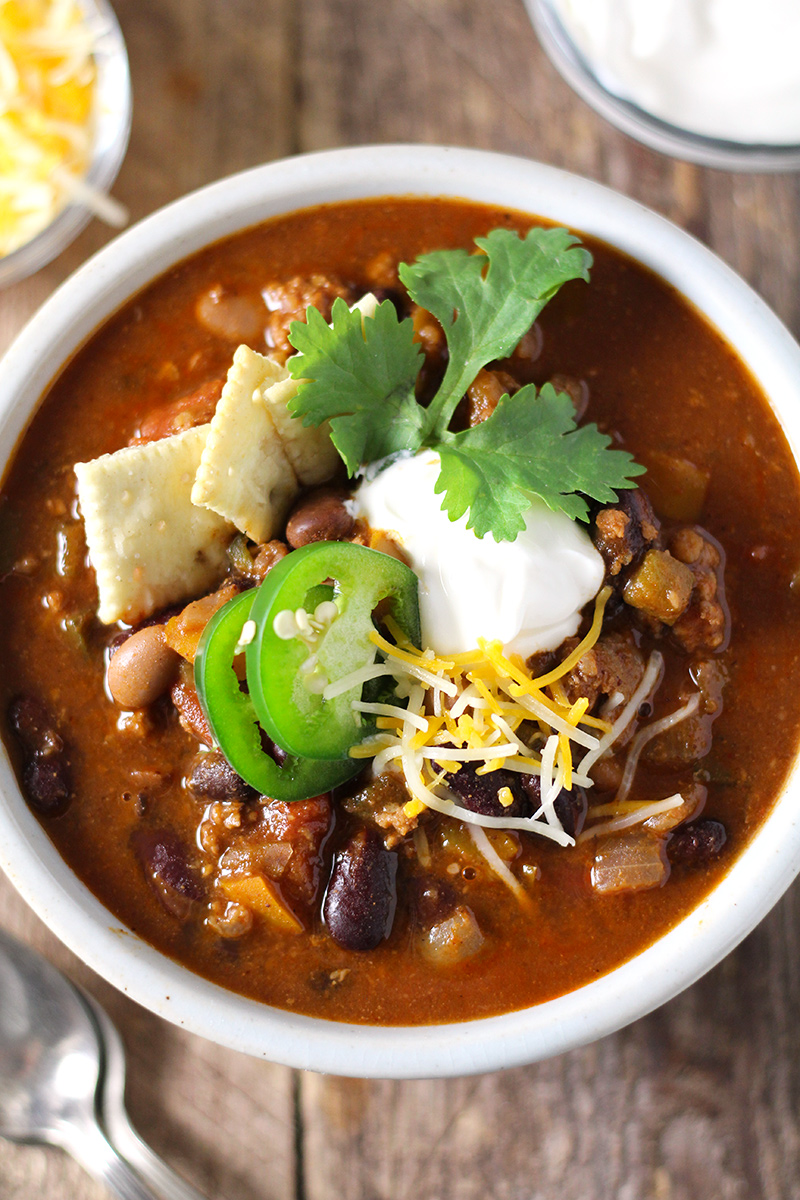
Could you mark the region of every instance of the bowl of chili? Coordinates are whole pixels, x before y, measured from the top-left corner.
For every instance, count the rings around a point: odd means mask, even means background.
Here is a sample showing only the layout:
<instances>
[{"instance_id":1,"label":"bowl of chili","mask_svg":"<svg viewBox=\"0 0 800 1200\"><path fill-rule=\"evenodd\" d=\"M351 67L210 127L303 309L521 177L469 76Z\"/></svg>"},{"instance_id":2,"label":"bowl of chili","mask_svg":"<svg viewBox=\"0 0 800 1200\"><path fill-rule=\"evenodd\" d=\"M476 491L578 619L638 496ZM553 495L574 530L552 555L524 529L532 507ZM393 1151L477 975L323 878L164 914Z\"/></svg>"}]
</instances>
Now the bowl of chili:
<instances>
[{"instance_id":1,"label":"bowl of chili","mask_svg":"<svg viewBox=\"0 0 800 1200\"><path fill-rule=\"evenodd\" d=\"M758 297L710 252L662 218L604 187L536 163L468 150L429 147L366 147L285 160L212 185L141 222L84 266L47 302L5 357L0 452L6 465L4 540L10 544L7 642L30 637L4 691L7 748L0 763L0 863L21 894L58 935L101 975L159 1014L231 1047L298 1067L362 1076L422 1077L480 1072L537 1060L610 1033L688 986L734 947L778 900L800 868L800 836L793 818L798 718L788 693L779 693L764 746L749 742L760 677L793 659L793 531L800 522L800 349ZM586 890L586 880L615 878L619 863L603 861L596 838L576 866L552 867L557 849L520 849L493 833L488 852L500 861L488 905L458 903L444 922L427 920L426 946L408 951L417 915L433 903L418 877L412 878L404 921L378 950L319 948L340 886L334 865L324 898L320 871L331 871L331 839L350 835L355 803L331 827L329 809L305 809L305 832L317 839L310 864L317 915L307 941L304 921L289 903L268 958L255 959L237 937L221 937L232 908L253 912L282 892L272 888L261 845L261 901L250 884L232 887L221 909L205 909L194 927L183 918L203 904L203 874L175 850L175 828L199 815L196 801L181 780L165 781L158 746L185 735L157 705L151 714L122 703L122 716L92 718L105 682L96 670L57 678L42 665L63 659L53 637L73 636L76 609L68 603L70 561L85 555L65 500L78 459L132 452L148 445L144 422L160 403L181 360L185 313L267 292L278 269L319 287L318 268L343 278L367 276L382 315L376 322L395 322L385 303L402 307L393 273L398 256L418 264L402 279L422 299L430 256L474 237L493 267L538 223L526 213L579 232L593 254L598 305L625 288L612 322L593 334L597 314L580 278L585 259L544 316L522 355L508 346L486 358L529 381L506 384L512 391L534 386L543 402L563 417L557 397L583 391L558 375L558 356L589 385L590 410L606 439L642 458L660 515L662 539L647 534L634 556L636 566L677 562L685 569L705 554L712 566L696 570L687 592L719 613L718 641L692 660L694 688L709 717L733 675L736 703L724 703L726 759L699 741L711 722L693 725L692 765L678 767L670 717L692 703L683 694L666 644L690 627L656 617L646 603L633 640L667 692L667 713L653 736L642 740L653 688L635 703L639 730L629 744L642 756L650 740L661 748L647 759L653 780L684 780L681 801L648 817L662 863L682 827L664 825L665 815L694 796L709 824L729 824L728 848L721 856L706 856L695 819L667 885L643 888L620 903L615 885ZM283 856L274 814L288 824L320 787L336 787L353 739L344 715L320 722L312 688L298 702L295 684L329 621L344 615L331 584L370 613L382 611L385 657L407 655L417 673L426 670L409 567L374 550L384 547L333 538L282 554L255 588L232 584L194 644L194 677L215 747L222 749L252 792L205 816L206 852L214 839L223 885L246 840L253 789L271 796L288 786L283 809L270 808L273 865ZM85 430L80 447L65 432L59 448L63 495L45 484L44 460L23 435L33 419L39 432L57 408ZM434 837L462 901L484 871L446 811ZM323 689L343 671L365 670L345 648L372 633L369 618L327 642ZM251 739L242 751L241 697L258 712L261 730L288 754L295 784ZM690 357L694 389L716 396L721 362L732 371L723 380L726 413L688 389L686 373L670 379L676 347ZM62 757L81 782L68 806L57 794L47 813L47 782ZM215 372L231 345L219 347L204 333L188 349L195 371ZM451 963L431 933L464 913L459 943L476 952ZM689 463L687 441L704 445L680 484L664 489L664 455ZM113 648L91 613L77 643L102 660ZM732 653L722 592L701 596L727 551ZM436 454L478 455L462 434L439 428ZM50 729L37 708L22 703L35 683L50 709L68 713ZM503 867L529 897L523 910L500 899ZM18 598L34 591L38 609L53 615L37 650L31 605ZM370 833L346 853L346 867L372 855L385 862ZM356 323L345 303L324 316L344 338ZM170 408L182 446L204 428L180 417L186 406ZM69 396L82 378L89 408L79 419L68 415ZM421 853L410 831L391 830L398 857ZM358 701L366 717L371 703L384 724L402 720L383 699ZM92 746L74 740L73 702L84 714ZM133 377L135 357L145 353L148 380L159 376L142 400L142 377ZM236 543L240 581L259 539ZM614 693L604 692L597 731L613 724ZM95 575L79 567L75 595L88 602ZM626 603L646 586L648 573L625 576ZM706 479L700 526L693 499L682 509L698 478ZM289 666L267 685L261 663L277 658ZM136 428L122 435L122 414L141 399ZM324 783L306 784L308 761L324 764ZM237 653L247 661L248 691L230 667ZM406 399L404 430L426 421ZM507 670L502 702L510 707L516 659ZM153 628L134 611L121 632ZM174 313L172 333L156 345L164 313ZM116 377L108 376L113 355L131 353ZM256 279L246 276L255 251L266 265ZM747 501L780 490L782 501L757 506ZM120 777L111 763L140 746ZM620 512L608 499L596 498L592 512ZM298 248L280 258L290 230ZM638 802L614 810L625 823ZM669 566L677 588L687 572ZM299 350L310 374L311 346ZM662 899L675 883L680 902ZM468 922L477 910L480 942Z\"/></svg>"}]
</instances>

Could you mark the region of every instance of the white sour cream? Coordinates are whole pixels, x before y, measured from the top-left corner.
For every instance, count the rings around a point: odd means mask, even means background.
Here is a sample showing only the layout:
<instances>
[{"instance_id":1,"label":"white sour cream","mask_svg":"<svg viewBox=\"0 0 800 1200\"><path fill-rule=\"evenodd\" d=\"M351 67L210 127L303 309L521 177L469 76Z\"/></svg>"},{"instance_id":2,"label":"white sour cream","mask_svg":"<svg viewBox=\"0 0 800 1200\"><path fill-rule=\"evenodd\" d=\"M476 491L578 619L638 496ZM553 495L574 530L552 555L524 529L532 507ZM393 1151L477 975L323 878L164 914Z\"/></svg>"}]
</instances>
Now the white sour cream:
<instances>
[{"instance_id":1,"label":"white sour cream","mask_svg":"<svg viewBox=\"0 0 800 1200\"><path fill-rule=\"evenodd\" d=\"M800 144L800 2L792 0L686 0L551 0L553 8L600 83L613 93L675 125L700 134L742 143Z\"/></svg>"},{"instance_id":2,"label":"white sour cream","mask_svg":"<svg viewBox=\"0 0 800 1200\"><path fill-rule=\"evenodd\" d=\"M442 497L433 493L439 470L439 455L430 451L393 463L373 480L362 484L355 495L355 511L375 530L385 531L399 543L420 580L420 606L423 644L444 655L475 649L479 638L499 641L509 650L526 657L539 650L553 649L578 630L581 609L595 596L603 581L604 564L584 528L561 513L554 513L537 500L528 511L525 530L512 542L496 542L490 534L480 540L466 525L466 516L453 523L441 509Z\"/></svg>"}]
</instances>

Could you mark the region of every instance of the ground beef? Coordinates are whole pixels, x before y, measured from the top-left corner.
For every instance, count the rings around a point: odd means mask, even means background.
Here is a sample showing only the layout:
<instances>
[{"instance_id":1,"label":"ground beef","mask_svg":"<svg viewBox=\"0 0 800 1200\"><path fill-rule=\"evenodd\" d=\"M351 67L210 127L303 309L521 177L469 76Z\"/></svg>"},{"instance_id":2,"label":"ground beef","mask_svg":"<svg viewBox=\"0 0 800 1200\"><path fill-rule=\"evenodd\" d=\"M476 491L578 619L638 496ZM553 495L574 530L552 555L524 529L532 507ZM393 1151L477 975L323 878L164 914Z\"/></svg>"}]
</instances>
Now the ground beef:
<instances>
[{"instance_id":1,"label":"ground beef","mask_svg":"<svg viewBox=\"0 0 800 1200\"><path fill-rule=\"evenodd\" d=\"M688 609L672 627L672 635L687 652L719 650L727 638L727 613L724 603L722 585L722 563L720 551L708 536L692 528L683 528L670 538L670 551L675 558L689 566L695 578L695 583Z\"/></svg>"},{"instance_id":2,"label":"ground beef","mask_svg":"<svg viewBox=\"0 0 800 1200\"><path fill-rule=\"evenodd\" d=\"M613 582L621 579L623 570L636 561L647 548L659 546L660 540L660 524L645 493L638 489L619 491L617 504L599 509L594 515L591 524L591 535L597 549L604 561L608 579Z\"/></svg>"},{"instance_id":3,"label":"ground beef","mask_svg":"<svg viewBox=\"0 0 800 1200\"><path fill-rule=\"evenodd\" d=\"M362 789L341 801L341 806L345 811L382 830L387 849L395 846L418 825L419 816L410 816L404 811L410 797L402 781L397 775L386 773L375 778Z\"/></svg>"},{"instance_id":4,"label":"ground beef","mask_svg":"<svg viewBox=\"0 0 800 1200\"><path fill-rule=\"evenodd\" d=\"M269 284L262 293L268 310L266 322L266 337L271 355L280 361L284 361L295 352L288 339L288 332L293 321L306 321L306 311L309 306L317 308L326 321L330 321L333 302L338 297L345 299L349 305L357 298L355 292L339 279L318 274L306 277L296 276L284 283Z\"/></svg>"},{"instance_id":5,"label":"ground beef","mask_svg":"<svg viewBox=\"0 0 800 1200\"><path fill-rule=\"evenodd\" d=\"M612 721L639 685L644 674L645 660L630 631L608 633L599 639L595 646L586 651L572 670L565 675L562 682L571 704L583 696L589 700L589 709L593 710L601 697L607 697L613 702L605 716Z\"/></svg>"},{"instance_id":6,"label":"ground beef","mask_svg":"<svg viewBox=\"0 0 800 1200\"><path fill-rule=\"evenodd\" d=\"M473 427L485 421L494 411L503 394L513 395L519 388L517 381L507 372L481 369L467 392L464 420L467 426Z\"/></svg>"},{"instance_id":7,"label":"ground beef","mask_svg":"<svg viewBox=\"0 0 800 1200\"><path fill-rule=\"evenodd\" d=\"M217 379L206 383L189 394L152 410L142 422L129 444L133 446L152 442L208 422L212 419L222 392L223 380Z\"/></svg>"}]
</instances>

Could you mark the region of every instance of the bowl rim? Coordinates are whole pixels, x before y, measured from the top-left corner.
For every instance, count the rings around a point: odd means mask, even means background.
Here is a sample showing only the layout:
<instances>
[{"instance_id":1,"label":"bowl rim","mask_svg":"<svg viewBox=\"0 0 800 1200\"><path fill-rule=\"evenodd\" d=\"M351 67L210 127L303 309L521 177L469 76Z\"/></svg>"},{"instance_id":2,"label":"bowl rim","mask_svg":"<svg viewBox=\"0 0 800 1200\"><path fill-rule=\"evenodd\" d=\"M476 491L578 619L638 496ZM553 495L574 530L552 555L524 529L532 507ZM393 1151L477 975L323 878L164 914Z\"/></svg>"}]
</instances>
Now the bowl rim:
<instances>
[{"instance_id":1,"label":"bowl rim","mask_svg":"<svg viewBox=\"0 0 800 1200\"><path fill-rule=\"evenodd\" d=\"M794 171L800 168L800 144L784 142L772 143L739 142L697 132L670 123L611 90L603 84L568 32L553 5L553 0L524 0L537 36L550 61L568 85L598 114L622 132L654 150L696 164L729 171L764 172Z\"/></svg>"},{"instance_id":2,"label":"bowl rim","mask_svg":"<svg viewBox=\"0 0 800 1200\"><path fill-rule=\"evenodd\" d=\"M723 958L775 904L800 870L800 826L796 817L800 770L796 759L778 801L755 836L709 895L673 928L637 956L598 979L555 1000L504 1015L451 1024L406 1027L347 1024L285 1012L233 993L196 975L147 944L114 918L68 868L23 800L4 746L0 761L0 865L17 890L55 934L92 969L147 1008L170 1021L228 1047L292 1067L360 1077L421 1078L474 1074L538 1061L610 1034L678 994ZM267 164L214 183L160 210L116 238L59 287L25 327L3 358L0 391L0 461L6 466L51 380L97 327L147 283L202 246L275 215L337 200L410 195L454 197L506 206L550 218L607 241L656 272L692 302L737 350L771 401L796 460L800 463L800 347L759 297L706 247L653 211L597 183L533 161L474 150L420 145L381 145L320 152Z\"/></svg>"}]
</instances>

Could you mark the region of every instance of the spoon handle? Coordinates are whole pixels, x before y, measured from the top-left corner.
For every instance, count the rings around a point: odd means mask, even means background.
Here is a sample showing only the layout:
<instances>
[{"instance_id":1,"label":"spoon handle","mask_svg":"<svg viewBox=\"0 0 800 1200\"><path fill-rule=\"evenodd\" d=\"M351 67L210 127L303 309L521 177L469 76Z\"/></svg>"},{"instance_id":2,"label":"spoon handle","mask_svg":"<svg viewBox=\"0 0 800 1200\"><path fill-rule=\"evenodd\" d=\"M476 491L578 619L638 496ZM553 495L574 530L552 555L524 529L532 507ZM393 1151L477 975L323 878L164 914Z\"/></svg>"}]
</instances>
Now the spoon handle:
<instances>
[{"instance_id":1,"label":"spoon handle","mask_svg":"<svg viewBox=\"0 0 800 1200\"><path fill-rule=\"evenodd\" d=\"M131 1123L124 1105L125 1079L125 1052L119 1033L103 1007L89 993L81 993L81 997L98 1027L103 1048L103 1077L97 1099L99 1116L102 1128L119 1152L148 1184L169 1200L207 1200L204 1196L161 1159L141 1137Z\"/></svg>"},{"instance_id":2,"label":"spoon handle","mask_svg":"<svg viewBox=\"0 0 800 1200\"><path fill-rule=\"evenodd\" d=\"M59 1142L84 1168L87 1172L106 1185L111 1192L121 1200L159 1200L155 1193L150 1190L131 1167L117 1152L97 1125L84 1126L72 1125L62 1127Z\"/></svg>"},{"instance_id":3,"label":"spoon handle","mask_svg":"<svg viewBox=\"0 0 800 1200\"><path fill-rule=\"evenodd\" d=\"M184 1179L159 1157L139 1135L131 1123L124 1110L114 1110L112 1119L108 1108L105 1115L109 1134L118 1150L137 1172L169 1200L207 1200L202 1194Z\"/></svg>"}]
</instances>

